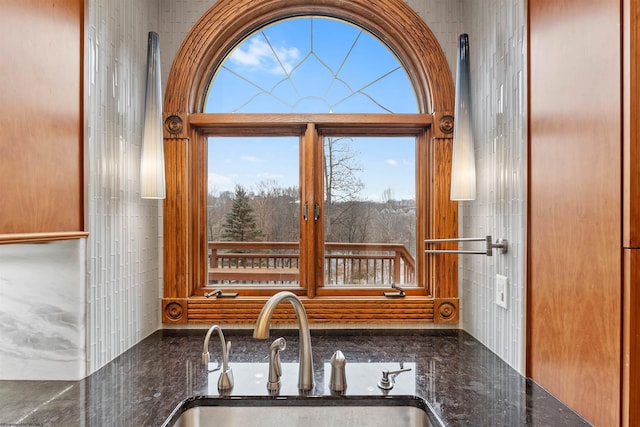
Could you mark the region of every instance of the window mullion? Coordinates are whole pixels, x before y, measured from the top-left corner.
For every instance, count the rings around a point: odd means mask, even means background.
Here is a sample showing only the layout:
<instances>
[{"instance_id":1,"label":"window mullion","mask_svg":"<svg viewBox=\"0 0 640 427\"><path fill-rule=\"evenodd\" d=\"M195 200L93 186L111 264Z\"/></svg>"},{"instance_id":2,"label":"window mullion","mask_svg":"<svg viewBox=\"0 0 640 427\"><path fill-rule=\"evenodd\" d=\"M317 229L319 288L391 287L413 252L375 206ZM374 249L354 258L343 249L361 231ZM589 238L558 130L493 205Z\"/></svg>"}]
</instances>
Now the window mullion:
<instances>
[{"instance_id":1,"label":"window mullion","mask_svg":"<svg viewBox=\"0 0 640 427\"><path fill-rule=\"evenodd\" d=\"M301 285L305 288L309 298L313 298L316 294L316 289L322 284L322 258L323 220L321 213L323 208L322 185L322 145L318 142L320 138L314 123L308 123L304 134L301 139L301 151L300 167L301 173L300 182L301 188L300 193L301 197L300 258Z\"/></svg>"}]
</instances>

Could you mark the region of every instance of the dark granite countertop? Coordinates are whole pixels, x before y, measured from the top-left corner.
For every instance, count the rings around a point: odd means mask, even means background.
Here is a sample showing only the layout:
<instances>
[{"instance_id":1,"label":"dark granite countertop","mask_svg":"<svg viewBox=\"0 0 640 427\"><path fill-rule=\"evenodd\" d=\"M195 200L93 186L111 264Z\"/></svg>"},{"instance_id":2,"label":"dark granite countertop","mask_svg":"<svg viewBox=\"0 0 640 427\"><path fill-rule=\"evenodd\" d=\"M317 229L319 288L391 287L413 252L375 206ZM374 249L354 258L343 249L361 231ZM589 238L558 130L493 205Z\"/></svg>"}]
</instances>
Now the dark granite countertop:
<instances>
[{"instance_id":1,"label":"dark granite countertop","mask_svg":"<svg viewBox=\"0 0 640 427\"><path fill-rule=\"evenodd\" d=\"M395 388L387 393L401 395L414 394L425 399L445 426L586 426L590 425L533 382L524 378L466 332L458 330L378 330L364 331L312 330L315 382L314 395L328 395L328 363L335 350L341 350L346 357L347 395L379 395L386 393L376 387L382 369L394 370L400 367L412 367L411 371L397 375ZM182 399L196 395L218 395L217 382L219 371L211 371L219 365L221 351L219 339L213 335L210 344L212 360L208 367L202 365L201 356L205 330L159 330L94 374L80 381L0 381L0 426L160 426ZM297 394L298 335L296 330L271 331L271 340L254 340L248 330L224 330L225 337L232 342L230 365L234 372L235 382L231 395L268 395L266 385L268 348L272 340L282 335L287 341L287 349L280 353L283 369L281 396Z\"/></svg>"}]
</instances>

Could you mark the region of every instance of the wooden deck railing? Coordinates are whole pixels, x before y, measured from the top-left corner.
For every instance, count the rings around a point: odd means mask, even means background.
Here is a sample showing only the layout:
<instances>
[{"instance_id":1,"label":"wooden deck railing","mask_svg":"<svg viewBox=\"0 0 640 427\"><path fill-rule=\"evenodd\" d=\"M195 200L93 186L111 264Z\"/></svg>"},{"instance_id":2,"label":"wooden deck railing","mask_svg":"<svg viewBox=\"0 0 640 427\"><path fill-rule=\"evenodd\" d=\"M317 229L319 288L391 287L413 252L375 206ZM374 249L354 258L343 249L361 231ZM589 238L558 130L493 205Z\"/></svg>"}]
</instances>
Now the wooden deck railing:
<instances>
[{"instance_id":1,"label":"wooden deck railing","mask_svg":"<svg viewBox=\"0 0 640 427\"><path fill-rule=\"evenodd\" d=\"M299 259L298 244L294 242L209 242L209 282L216 284L243 283L294 283L299 281ZM326 242L325 247L325 286L354 285L377 285L410 284L415 282L415 261L404 245L400 244L340 243Z\"/></svg>"}]
</instances>

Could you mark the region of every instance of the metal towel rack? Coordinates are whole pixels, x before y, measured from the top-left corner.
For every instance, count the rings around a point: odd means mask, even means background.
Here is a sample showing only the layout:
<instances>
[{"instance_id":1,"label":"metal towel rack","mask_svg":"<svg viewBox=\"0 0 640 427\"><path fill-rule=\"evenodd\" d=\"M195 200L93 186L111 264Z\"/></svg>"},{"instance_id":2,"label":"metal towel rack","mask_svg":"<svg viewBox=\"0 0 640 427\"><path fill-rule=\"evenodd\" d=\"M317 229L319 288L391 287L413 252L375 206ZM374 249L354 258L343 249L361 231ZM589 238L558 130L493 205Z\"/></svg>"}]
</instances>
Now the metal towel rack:
<instances>
[{"instance_id":1,"label":"metal towel rack","mask_svg":"<svg viewBox=\"0 0 640 427\"><path fill-rule=\"evenodd\" d=\"M456 238L434 239L426 239L424 244L431 244L449 242L467 242L484 241L486 244L486 250L482 251L460 250L451 250L427 249L423 252L430 254L476 254L489 256L493 256L493 249L499 249L501 254L506 254L508 250L508 241L505 239L498 239L494 244L492 240L492 236L489 235L483 238Z\"/></svg>"}]
</instances>

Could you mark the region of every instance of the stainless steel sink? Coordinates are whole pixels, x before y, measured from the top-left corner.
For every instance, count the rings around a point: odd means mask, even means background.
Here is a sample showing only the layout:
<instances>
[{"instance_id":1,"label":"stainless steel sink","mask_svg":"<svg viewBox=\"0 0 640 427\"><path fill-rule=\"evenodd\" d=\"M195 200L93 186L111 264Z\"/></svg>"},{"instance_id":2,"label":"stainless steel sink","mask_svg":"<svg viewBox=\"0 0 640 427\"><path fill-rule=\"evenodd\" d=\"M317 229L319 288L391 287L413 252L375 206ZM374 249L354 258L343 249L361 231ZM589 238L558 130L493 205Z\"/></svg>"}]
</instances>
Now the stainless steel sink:
<instances>
[{"instance_id":1,"label":"stainless steel sink","mask_svg":"<svg viewBox=\"0 0 640 427\"><path fill-rule=\"evenodd\" d=\"M424 400L414 396L329 396L255 397L199 397L188 398L179 404L163 425L163 427L244 427L248 426L277 427L299 426L304 427L354 427L358 426L377 427L421 427L441 425Z\"/></svg>"}]
</instances>

